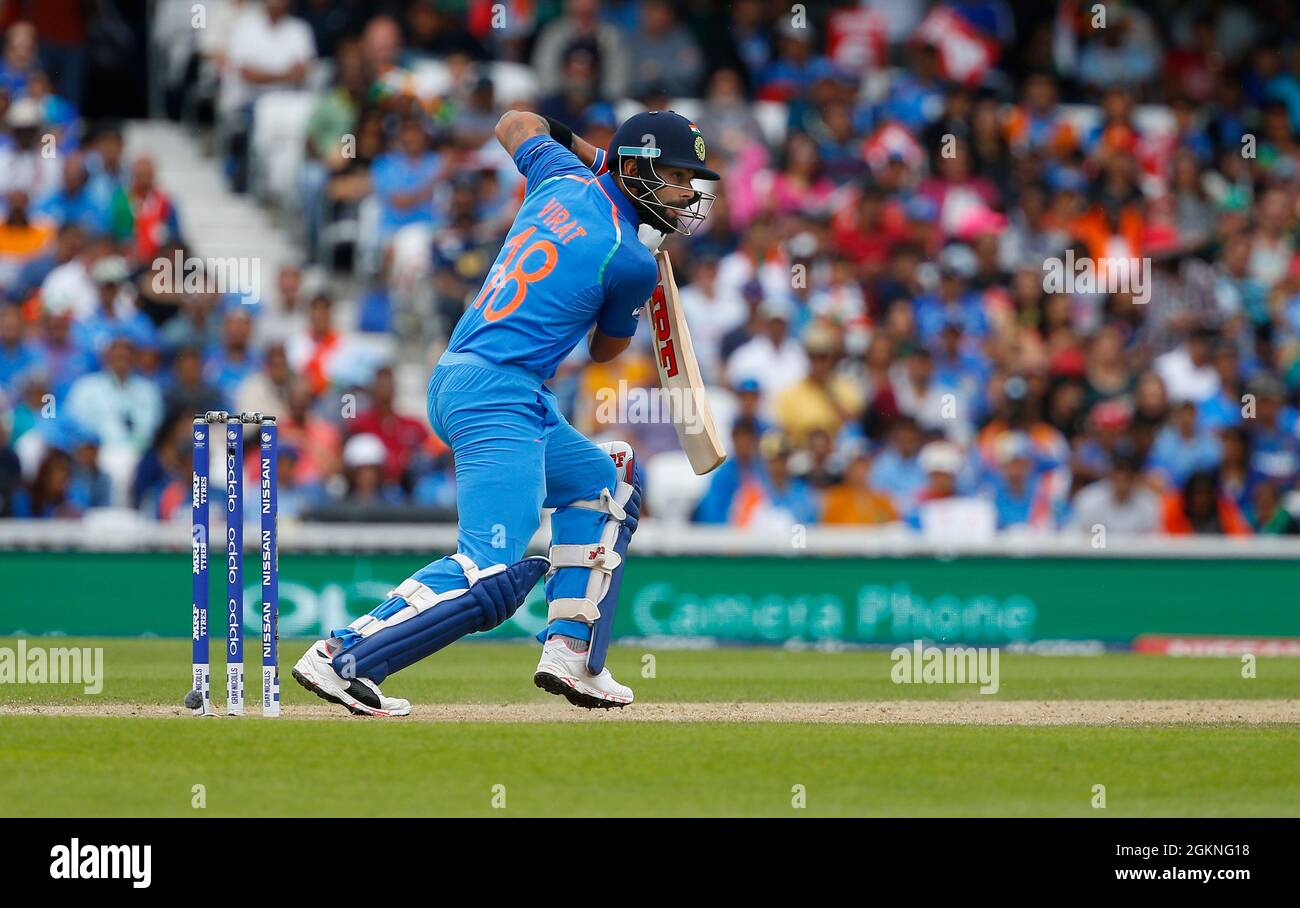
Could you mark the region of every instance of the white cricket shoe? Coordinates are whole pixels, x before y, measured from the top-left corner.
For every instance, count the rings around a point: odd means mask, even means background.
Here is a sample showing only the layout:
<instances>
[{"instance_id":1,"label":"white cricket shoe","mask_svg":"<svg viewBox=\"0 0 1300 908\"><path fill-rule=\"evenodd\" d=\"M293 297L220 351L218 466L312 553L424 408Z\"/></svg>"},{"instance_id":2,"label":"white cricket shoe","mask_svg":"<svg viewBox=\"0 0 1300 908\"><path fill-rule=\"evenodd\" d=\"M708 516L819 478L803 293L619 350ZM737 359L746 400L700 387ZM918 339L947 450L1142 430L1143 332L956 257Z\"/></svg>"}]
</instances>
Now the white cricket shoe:
<instances>
[{"instance_id":1,"label":"white cricket shoe","mask_svg":"<svg viewBox=\"0 0 1300 908\"><path fill-rule=\"evenodd\" d=\"M365 678L346 679L333 669L330 643L324 639L313 644L294 666L291 674L302 686L323 699L343 706L356 715L375 717L408 716L412 707L408 700L383 696L375 683Z\"/></svg>"},{"instance_id":2,"label":"white cricket shoe","mask_svg":"<svg viewBox=\"0 0 1300 908\"><path fill-rule=\"evenodd\" d=\"M568 638L556 634L546 641L534 677L535 685L550 693L564 696L574 705L590 709L621 708L633 702L634 697L632 689L617 682L606 667L597 675L591 675L586 665L587 653L574 650Z\"/></svg>"}]
</instances>

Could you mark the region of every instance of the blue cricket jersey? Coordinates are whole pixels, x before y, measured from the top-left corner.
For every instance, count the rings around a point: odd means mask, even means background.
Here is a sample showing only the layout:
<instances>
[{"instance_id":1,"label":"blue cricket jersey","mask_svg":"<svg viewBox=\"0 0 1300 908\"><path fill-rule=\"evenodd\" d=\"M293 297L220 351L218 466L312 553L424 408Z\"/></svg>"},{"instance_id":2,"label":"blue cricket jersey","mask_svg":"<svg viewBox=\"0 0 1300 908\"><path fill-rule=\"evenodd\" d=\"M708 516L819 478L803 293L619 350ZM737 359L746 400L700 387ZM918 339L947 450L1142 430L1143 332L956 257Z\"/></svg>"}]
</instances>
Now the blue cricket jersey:
<instances>
[{"instance_id":1,"label":"blue cricket jersey","mask_svg":"<svg viewBox=\"0 0 1300 908\"><path fill-rule=\"evenodd\" d=\"M577 156L547 136L533 136L517 149L514 160L527 185L525 198L505 242L480 291L460 319L449 342L448 352L473 352L493 362L518 366L549 379L559 364L594 326L610 337L633 337L639 312L652 295L659 279L654 255L636 237L640 219L631 203L606 173L596 178Z\"/></svg>"}]
</instances>

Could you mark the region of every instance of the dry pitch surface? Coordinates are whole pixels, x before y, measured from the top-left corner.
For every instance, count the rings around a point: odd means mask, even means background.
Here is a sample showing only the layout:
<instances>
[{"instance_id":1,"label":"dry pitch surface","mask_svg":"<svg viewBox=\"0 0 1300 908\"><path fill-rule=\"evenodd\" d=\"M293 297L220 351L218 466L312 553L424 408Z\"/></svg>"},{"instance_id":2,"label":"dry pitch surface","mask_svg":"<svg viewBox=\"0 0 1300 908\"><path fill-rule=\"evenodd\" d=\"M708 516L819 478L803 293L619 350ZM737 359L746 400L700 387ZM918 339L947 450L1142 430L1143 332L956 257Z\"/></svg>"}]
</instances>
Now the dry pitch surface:
<instances>
[{"instance_id":1,"label":"dry pitch surface","mask_svg":"<svg viewBox=\"0 0 1300 908\"><path fill-rule=\"evenodd\" d=\"M1300 724L1300 700L1200 700L1003 701L997 700L874 702L664 703L635 704L620 710L582 710L561 702L538 704L415 704L409 717L386 720L360 719L327 704L297 704L284 706L282 719L354 719L358 721L536 723L565 722L606 722L815 723L861 725L931 724L944 725L1051 726L1059 725L1126 726L1157 724ZM152 704L106 703L95 705L0 705L0 716L62 715L87 717L192 718L189 709ZM251 705L247 717L260 718L260 709Z\"/></svg>"}]
</instances>

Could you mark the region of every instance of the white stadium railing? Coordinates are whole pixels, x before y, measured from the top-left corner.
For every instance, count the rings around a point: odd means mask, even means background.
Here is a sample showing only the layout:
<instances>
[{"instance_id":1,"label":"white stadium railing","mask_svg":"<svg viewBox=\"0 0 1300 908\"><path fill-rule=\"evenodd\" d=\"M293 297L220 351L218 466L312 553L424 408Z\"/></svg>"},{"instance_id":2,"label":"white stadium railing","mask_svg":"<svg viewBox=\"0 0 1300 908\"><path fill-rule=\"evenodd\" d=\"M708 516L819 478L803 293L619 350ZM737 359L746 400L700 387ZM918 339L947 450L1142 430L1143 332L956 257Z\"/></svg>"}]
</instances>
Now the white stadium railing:
<instances>
[{"instance_id":1,"label":"white stadium railing","mask_svg":"<svg viewBox=\"0 0 1300 908\"><path fill-rule=\"evenodd\" d=\"M1152 536L1110 536L1105 546L1096 546L1089 534L1026 535L1004 534L988 540L934 541L901 527L794 527L783 533L664 522L648 518L642 522L633 542L635 554L686 556L858 557L879 558L904 557L1116 558L1245 559L1300 559L1300 537ZM0 520L0 550L127 551L187 550L190 545L190 524L154 522L129 512L110 511L77 520ZM457 528L451 524L360 523L309 523L281 520L279 542L282 551L348 553L395 551L428 553L432 557L455 549ZM544 552L550 530L544 521L529 550Z\"/></svg>"}]
</instances>

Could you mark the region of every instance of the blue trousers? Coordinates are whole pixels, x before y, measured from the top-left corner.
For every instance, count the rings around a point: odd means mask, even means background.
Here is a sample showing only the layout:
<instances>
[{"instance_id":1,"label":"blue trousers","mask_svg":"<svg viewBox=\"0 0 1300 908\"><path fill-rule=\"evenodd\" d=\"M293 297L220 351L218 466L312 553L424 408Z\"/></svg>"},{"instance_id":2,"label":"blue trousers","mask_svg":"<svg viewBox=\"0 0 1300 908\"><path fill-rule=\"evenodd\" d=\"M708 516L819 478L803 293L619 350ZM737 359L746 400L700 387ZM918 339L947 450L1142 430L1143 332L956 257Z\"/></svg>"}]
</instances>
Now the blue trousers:
<instances>
[{"instance_id":1,"label":"blue trousers","mask_svg":"<svg viewBox=\"0 0 1300 908\"><path fill-rule=\"evenodd\" d=\"M602 489L615 490L618 475L610 456L572 427L557 409L555 397L537 376L519 368L494 364L471 354L445 354L430 379L427 404L431 427L454 452L459 523L457 550L481 569L497 563L512 564L520 560L539 525L542 507L563 509L552 521L553 542L583 544L597 541L607 514L584 508L564 508L572 502L598 499ZM442 557L411 575L438 594L466 586L464 571L451 557ZM588 568L559 568L547 583L547 599L584 596L589 575ZM358 637L350 628L332 631L348 645ZM386 602L371 613L386 618Z\"/></svg>"}]
</instances>

